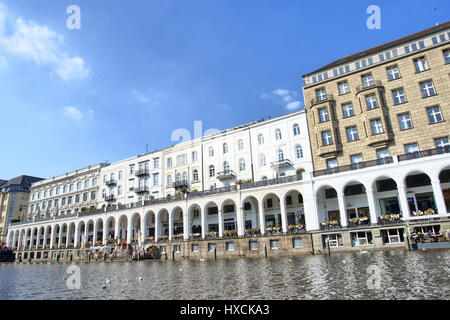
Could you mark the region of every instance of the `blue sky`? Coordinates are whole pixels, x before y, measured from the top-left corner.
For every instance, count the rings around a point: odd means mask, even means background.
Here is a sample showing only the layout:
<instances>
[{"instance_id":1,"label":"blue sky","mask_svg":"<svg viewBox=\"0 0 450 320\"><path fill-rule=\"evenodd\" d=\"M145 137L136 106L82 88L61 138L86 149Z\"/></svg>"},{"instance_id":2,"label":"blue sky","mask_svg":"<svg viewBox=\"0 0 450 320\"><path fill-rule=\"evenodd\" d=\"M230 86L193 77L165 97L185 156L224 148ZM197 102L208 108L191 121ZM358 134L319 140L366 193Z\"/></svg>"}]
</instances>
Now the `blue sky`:
<instances>
[{"instance_id":1,"label":"blue sky","mask_svg":"<svg viewBox=\"0 0 450 320\"><path fill-rule=\"evenodd\" d=\"M418 1L311 1L289 0L271 1L244 0L192 0L188 1L150 0L119 1L115 0L51 0L41 1L19 0L0 0L0 111L2 133L1 146L0 178L7 179L23 174L46 178L107 160L112 162L144 153L146 143L151 151L172 145L171 134L176 128L186 128L193 134L195 120L202 120L204 131L211 128L224 129L270 116L274 117L302 108L301 76L340 58L433 26L437 22L442 23L449 20L450 2L446 0ZM67 7L74 4L81 8L81 30L70 30L66 27ZM368 30L366 8L373 3L381 8L381 30Z\"/></svg>"}]
</instances>

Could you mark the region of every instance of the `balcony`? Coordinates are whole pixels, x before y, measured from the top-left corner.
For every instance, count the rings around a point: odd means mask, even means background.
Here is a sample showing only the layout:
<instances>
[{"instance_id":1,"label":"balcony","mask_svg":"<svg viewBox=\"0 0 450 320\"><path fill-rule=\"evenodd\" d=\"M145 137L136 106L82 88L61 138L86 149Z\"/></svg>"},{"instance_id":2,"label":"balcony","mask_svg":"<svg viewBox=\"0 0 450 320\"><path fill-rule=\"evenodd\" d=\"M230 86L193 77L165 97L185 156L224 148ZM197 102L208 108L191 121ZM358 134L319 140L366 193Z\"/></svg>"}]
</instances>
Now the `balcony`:
<instances>
[{"instance_id":1,"label":"balcony","mask_svg":"<svg viewBox=\"0 0 450 320\"><path fill-rule=\"evenodd\" d=\"M292 175L294 176L289 176L272 179L268 180L264 180L246 184L242 184L240 187L241 190L256 188L268 186L273 185L288 183L294 182L303 180L302 179L302 175Z\"/></svg>"},{"instance_id":2,"label":"balcony","mask_svg":"<svg viewBox=\"0 0 450 320\"><path fill-rule=\"evenodd\" d=\"M149 191L149 187L147 186L140 186L142 187L135 188L134 191L137 194L141 194L150 192Z\"/></svg>"},{"instance_id":3,"label":"balcony","mask_svg":"<svg viewBox=\"0 0 450 320\"><path fill-rule=\"evenodd\" d=\"M341 151L342 153L342 144L340 143L334 143L329 145L323 146L325 145L319 145L317 152L318 155L323 158L331 158L336 157Z\"/></svg>"},{"instance_id":4,"label":"balcony","mask_svg":"<svg viewBox=\"0 0 450 320\"><path fill-rule=\"evenodd\" d=\"M334 102L335 100L333 95L331 94L326 94L325 96L319 99L320 98L315 98L311 100L311 107L312 107L319 104L327 102Z\"/></svg>"},{"instance_id":5,"label":"balcony","mask_svg":"<svg viewBox=\"0 0 450 320\"><path fill-rule=\"evenodd\" d=\"M381 165L389 164L393 163L393 158L391 157L386 157L386 158L357 163L349 165L341 166L338 167L315 171L313 172L313 176L316 177L350 171L362 169Z\"/></svg>"},{"instance_id":6,"label":"balcony","mask_svg":"<svg viewBox=\"0 0 450 320\"><path fill-rule=\"evenodd\" d=\"M135 170L135 175L136 177L147 176L149 175L149 169L140 169L136 171Z\"/></svg>"},{"instance_id":7,"label":"balcony","mask_svg":"<svg viewBox=\"0 0 450 320\"><path fill-rule=\"evenodd\" d=\"M211 190L200 191L188 193L187 197L190 198L200 197L213 195L223 193L230 192L234 192L238 190L238 186L236 185L232 186L228 186L228 187L209 189Z\"/></svg>"},{"instance_id":8,"label":"balcony","mask_svg":"<svg viewBox=\"0 0 450 320\"><path fill-rule=\"evenodd\" d=\"M404 161L417 159L425 157L429 157L431 156L445 154L450 153L450 146L443 146L445 147L441 147L427 150L419 151L411 153L400 155L398 156L398 160L399 162Z\"/></svg>"},{"instance_id":9,"label":"balcony","mask_svg":"<svg viewBox=\"0 0 450 320\"><path fill-rule=\"evenodd\" d=\"M375 88L382 87L383 87L382 82L379 80L374 80L372 84L368 85L361 85L356 87L356 93L357 95L362 92L368 90Z\"/></svg>"},{"instance_id":10,"label":"balcony","mask_svg":"<svg viewBox=\"0 0 450 320\"><path fill-rule=\"evenodd\" d=\"M108 195L110 196L106 196L105 199L106 202L111 202L116 201L116 197L113 195Z\"/></svg>"},{"instance_id":11,"label":"balcony","mask_svg":"<svg viewBox=\"0 0 450 320\"><path fill-rule=\"evenodd\" d=\"M221 181L233 179L237 176L233 170L225 170L227 171L219 172L217 175L217 179Z\"/></svg>"},{"instance_id":12,"label":"balcony","mask_svg":"<svg viewBox=\"0 0 450 320\"><path fill-rule=\"evenodd\" d=\"M113 179L111 179L107 181L106 180L105 184L110 187L114 186L118 183Z\"/></svg>"},{"instance_id":13,"label":"balcony","mask_svg":"<svg viewBox=\"0 0 450 320\"><path fill-rule=\"evenodd\" d=\"M275 169L286 168L293 166L293 163L288 159L284 159L282 160L276 161L271 163L271 167Z\"/></svg>"},{"instance_id":14,"label":"balcony","mask_svg":"<svg viewBox=\"0 0 450 320\"><path fill-rule=\"evenodd\" d=\"M188 181L186 180L179 180L181 181L177 181L173 182L172 186L176 189L182 188L185 187L187 188L188 186Z\"/></svg>"}]
</instances>

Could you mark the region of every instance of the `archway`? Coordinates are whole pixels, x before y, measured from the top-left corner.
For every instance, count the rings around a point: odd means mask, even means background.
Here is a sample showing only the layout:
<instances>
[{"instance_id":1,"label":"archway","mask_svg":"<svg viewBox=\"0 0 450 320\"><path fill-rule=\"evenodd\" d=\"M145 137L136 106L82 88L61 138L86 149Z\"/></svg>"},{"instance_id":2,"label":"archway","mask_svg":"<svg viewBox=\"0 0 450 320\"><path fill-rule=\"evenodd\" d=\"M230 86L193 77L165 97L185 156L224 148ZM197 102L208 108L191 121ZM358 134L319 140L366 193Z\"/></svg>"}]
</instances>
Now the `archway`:
<instances>
[{"instance_id":1,"label":"archway","mask_svg":"<svg viewBox=\"0 0 450 320\"><path fill-rule=\"evenodd\" d=\"M132 217L130 221L131 223L131 243L136 244L139 242L139 234L141 231L141 218L139 213L135 213ZM143 241L143 239L140 240Z\"/></svg>"},{"instance_id":2,"label":"archway","mask_svg":"<svg viewBox=\"0 0 450 320\"><path fill-rule=\"evenodd\" d=\"M158 239L155 238L155 240L159 240L163 241L168 240L169 236L169 232L170 228L169 223L169 212L165 209L161 209L158 213L158 217L157 221L159 221L159 225L156 231L158 231L157 234Z\"/></svg>"},{"instance_id":3,"label":"archway","mask_svg":"<svg viewBox=\"0 0 450 320\"><path fill-rule=\"evenodd\" d=\"M97 246L101 244L104 244L103 238L104 234L104 226L103 219L100 218L99 220L98 218L95 224L95 232L93 242L95 246Z\"/></svg>"},{"instance_id":4,"label":"archway","mask_svg":"<svg viewBox=\"0 0 450 320\"><path fill-rule=\"evenodd\" d=\"M351 181L345 184L343 191L346 216L346 218L350 227L354 227L362 225L366 225L370 224L370 212L368 200L366 193L366 189L364 185L358 181Z\"/></svg>"},{"instance_id":5,"label":"archway","mask_svg":"<svg viewBox=\"0 0 450 320\"><path fill-rule=\"evenodd\" d=\"M404 181L406 188L406 193L409 209L411 216L420 216L424 214L437 212L437 207L435 197L431 183L430 177L425 173L418 171L412 171L405 176Z\"/></svg>"},{"instance_id":6,"label":"archway","mask_svg":"<svg viewBox=\"0 0 450 320\"><path fill-rule=\"evenodd\" d=\"M245 233L249 235L259 233L260 228L259 209L259 203L256 197L252 196L248 196L242 201L243 213L243 220Z\"/></svg>"},{"instance_id":7,"label":"archway","mask_svg":"<svg viewBox=\"0 0 450 320\"><path fill-rule=\"evenodd\" d=\"M188 223L189 237L192 239L198 239L202 237L204 232L201 231L203 231L202 224L203 224L201 212L201 208L198 204L194 204L189 207L188 212Z\"/></svg>"},{"instance_id":8,"label":"archway","mask_svg":"<svg viewBox=\"0 0 450 320\"><path fill-rule=\"evenodd\" d=\"M218 236L219 234L219 212L217 204L211 201L206 204L202 213L204 215L204 219L206 228L206 232L205 234L207 238L214 238Z\"/></svg>"},{"instance_id":9,"label":"archway","mask_svg":"<svg viewBox=\"0 0 450 320\"><path fill-rule=\"evenodd\" d=\"M172 211L171 216L172 214L173 234L173 239L183 239L184 233L184 229L183 212L182 208L178 207L175 207Z\"/></svg>"},{"instance_id":10,"label":"archway","mask_svg":"<svg viewBox=\"0 0 450 320\"><path fill-rule=\"evenodd\" d=\"M265 229L265 232L274 233L282 231L282 220L280 202L280 198L274 193L267 193L262 199L263 208L261 217L262 217Z\"/></svg>"},{"instance_id":11,"label":"archway","mask_svg":"<svg viewBox=\"0 0 450 320\"><path fill-rule=\"evenodd\" d=\"M316 192L318 217L320 224L321 229L330 229L335 228L340 226L341 219L340 215L339 204L337 193L337 190L333 187L329 185L325 185L318 188Z\"/></svg>"},{"instance_id":12,"label":"archway","mask_svg":"<svg viewBox=\"0 0 450 320\"><path fill-rule=\"evenodd\" d=\"M237 235L238 225L237 214L237 210L236 205L234 201L230 199L228 199L224 201L223 200L221 209L222 215L223 231L224 231L223 235L227 237L233 237Z\"/></svg>"},{"instance_id":13,"label":"archway","mask_svg":"<svg viewBox=\"0 0 450 320\"><path fill-rule=\"evenodd\" d=\"M444 213L450 213L450 166L447 166L440 172L439 176L440 186L443 196L446 208L446 212Z\"/></svg>"},{"instance_id":14,"label":"archway","mask_svg":"<svg viewBox=\"0 0 450 320\"><path fill-rule=\"evenodd\" d=\"M284 200L286 216L287 230L289 232L297 232L305 230L306 225L304 209L304 203L302 194L297 190L291 190L286 192L284 196Z\"/></svg>"},{"instance_id":15,"label":"archway","mask_svg":"<svg viewBox=\"0 0 450 320\"><path fill-rule=\"evenodd\" d=\"M119 240L124 241L128 240L127 239L128 227L128 220L126 216L124 215L122 215L119 219Z\"/></svg>"},{"instance_id":16,"label":"archway","mask_svg":"<svg viewBox=\"0 0 450 320\"><path fill-rule=\"evenodd\" d=\"M143 228L144 234L144 239L142 239L146 242L150 242L155 241L156 230L156 216L154 212L153 211L149 211L145 214L144 219L144 224Z\"/></svg>"}]
</instances>

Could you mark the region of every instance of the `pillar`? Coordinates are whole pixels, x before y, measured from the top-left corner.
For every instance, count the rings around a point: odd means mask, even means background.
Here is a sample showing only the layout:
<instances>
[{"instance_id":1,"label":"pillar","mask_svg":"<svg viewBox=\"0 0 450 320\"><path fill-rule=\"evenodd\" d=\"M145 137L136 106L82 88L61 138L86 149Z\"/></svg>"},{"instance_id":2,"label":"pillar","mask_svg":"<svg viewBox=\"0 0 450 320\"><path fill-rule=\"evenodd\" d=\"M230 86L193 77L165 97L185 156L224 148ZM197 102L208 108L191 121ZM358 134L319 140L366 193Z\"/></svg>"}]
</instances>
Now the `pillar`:
<instances>
[{"instance_id":1,"label":"pillar","mask_svg":"<svg viewBox=\"0 0 450 320\"><path fill-rule=\"evenodd\" d=\"M76 224L75 229L75 233L74 244L74 248L77 248L78 246L79 230L79 225L77 226Z\"/></svg>"},{"instance_id":2,"label":"pillar","mask_svg":"<svg viewBox=\"0 0 450 320\"><path fill-rule=\"evenodd\" d=\"M259 215L260 227L259 225L261 235L264 235L265 233L265 213L264 202L262 199L259 204Z\"/></svg>"},{"instance_id":3,"label":"pillar","mask_svg":"<svg viewBox=\"0 0 450 320\"><path fill-rule=\"evenodd\" d=\"M126 240L128 244L130 244L132 239L133 222L133 219L131 217L128 219L127 228L127 236L126 234L127 239Z\"/></svg>"},{"instance_id":4,"label":"pillar","mask_svg":"<svg viewBox=\"0 0 450 320\"><path fill-rule=\"evenodd\" d=\"M109 236L109 223L107 226L108 220L105 225L105 221L103 221L102 225L103 225L102 242L103 245L106 245L108 234Z\"/></svg>"},{"instance_id":5,"label":"pillar","mask_svg":"<svg viewBox=\"0 0 450 320\"><path fill-rule=\"evenodd\" d=\"M338 199L340 215L341 222L341 226L343 227L347 227L348 225L346 209L345 201L345 197L343 192L338 192Z\"/></svg>"},{"instance_id":6,"label":"pillar","mask_svg":"<svg viewBox=\"0 0 450 320\"><path fill-rule=\"evenodd\" d=\"M315 230L319 230L320 228L319 224L318 209L318 200L317 196L312 198L308 198L310 199L303 198L305 221L306 226L305 227L307 231Z\"/></svg>"},{"instance_id":7,"label":"pillar","mask_svg":"<svg viewBox=\"0 0 450 320\"><path fill-rule=\"evenodd\" d=\"M369 208L370 214L370 218L371 224L377 224L378 222L375 203L375 198L373 189L369 188L366 188L366 192Z\"/></svg>"},{"instance_id":8,"label":"pillar","mask_svg":"<svg viewBox=\"0 0 450 320\"><path fill-rule=\"evenodd\" d=\"M223 237L224 228L223 221L223 208L220 208L218 211L219 233L218 232L219 238L221 238Z\"/></svg>"},{"instance_id":9,"label":"pillar","mask_svg":"<svg viewBox=\"0 0 450 320\"><path fill-rule=\"evenodd\" d=\"M97 221L95 221L93 225L93 236L92 245L95 246L96 246L97 234Z\"/></svg>"},{"instance_id":10,"label":"pillar","mask_svg":"<svg viewBox=\"0 0 450 320\"><path fill-rule=\"evenodd\" d=\"M202 239L205 239L206 237L206 211L205 209L201 211L201 235Z\"/></svg>"},{"instance_id":11,"label":"pillar","mask_svg":"<svg viewBox=\"0 0 450 320\"><path fill-rule=\"evenodd\" d=\"M167 240L172 241L173 231L173 212L169 213L169 239Z\"/></svg>"},{"instance_id":12,"label":"pillar","mask_svg":"<svg viewBox=\"0 0 450 320\"><path fill-rule=\"evenodd\" d=\"M403 219L409 219L411 214L409 207L407 198L406 193L406 189L405 185L401 182L402 183L397 182L397 187L400 200L400 204L402 212Z\"/></svg>"},{"instance_id":13,"label":"pillar","mask_svg":"<svg viewBox=\"0 0 450 320\"><path fill-rule=\"evenodd\" d=\"M288 231L287 218L285 202L285 197L282 197L280 200L280 205L282 228L283 233L287 233Z\"/></svg>"},{"instance_id":14,"label":"pillar","mask_svg":"<svg viewBox=\"0 0 450 320\"><path fill-rule=\"evenodd\" d=\"M190 229L189 216L190 215L188 211L184 211L183 214L183 236L184 240L188 240L189 238Z\"/></svg>"},{"instance_id":15,"label":"pillar","mask_svg":"<svg viewBox=\"0 0 450 320\"><path fill-rule=\"evenodd\" d=\"M53 249L55 238L55 230L56 226L52 226L51 230L50 239L50 249Z\"/></svg>"},{"instance_id":16,"label":"pillar","mask_svg":"<svg viewBox=\"0 0 450 320\"><path fill-rule=\"evenodd\" d=\"M443 195L441 187L439 178L435 178L437 179L432 179L431 182L438 212L438 214L446 214L447 212L446 204Z\"/></svg>"},{"instance_id":17,"label":"pillar","mask_svg":"<svg viewBox=\"0 0 450 320\"><path fill-rule=\"evenodd\" d=\"M244 236L245 234L245 212L243 207L242 207L238 209L237 216L237 228L238 236Z\"/></svg>"},{"instance_id":18,"label":"pillar","mask_svg":"<svg viewBox=\"0 0 450 320\"><path fill-rule=\"evenodd\" d=\"M160 230L159 225L160 221L159 223L160 218L159 215L160 217L159 213L157 214L155 214L155 223L154 225L155 231L154 235L155 234L154 238L155 240L153 241L157 242L158 240Z\"/></svg>"}]
</instances>

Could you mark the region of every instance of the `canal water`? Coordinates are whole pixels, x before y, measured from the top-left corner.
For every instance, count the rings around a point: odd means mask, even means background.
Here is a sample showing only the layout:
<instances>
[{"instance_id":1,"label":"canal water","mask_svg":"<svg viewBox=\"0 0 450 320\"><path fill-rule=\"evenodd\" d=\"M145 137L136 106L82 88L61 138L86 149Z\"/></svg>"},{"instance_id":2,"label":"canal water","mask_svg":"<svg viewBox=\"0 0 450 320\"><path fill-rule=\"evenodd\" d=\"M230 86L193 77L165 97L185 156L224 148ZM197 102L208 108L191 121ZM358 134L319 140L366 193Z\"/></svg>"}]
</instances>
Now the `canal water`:
<instances>
[{"instance_id":1,"label":"canal water","mask_svg":"<svg viewBox=\"0 0 450 320\"><path fill-rule=\"evenodd\" d=\"M0 264L0 299L138 299L161 300L184 299L190 300L201 299L213 300L218 299L246 300L287 299L291 300L312 299L450 299L449 264L450 250L364 252L326 255L288 257L284 258L220 260L214 261L153 261L77 264L80 272L80 289L68 289L66 278L71 276L66 270L71 264ZM103 288L107 278L111 281Z\"/></svg>"}]
</instances>

